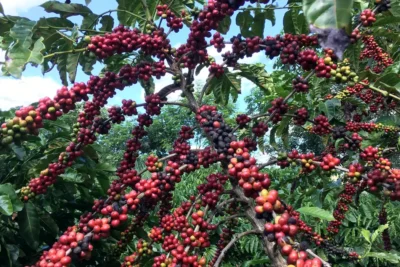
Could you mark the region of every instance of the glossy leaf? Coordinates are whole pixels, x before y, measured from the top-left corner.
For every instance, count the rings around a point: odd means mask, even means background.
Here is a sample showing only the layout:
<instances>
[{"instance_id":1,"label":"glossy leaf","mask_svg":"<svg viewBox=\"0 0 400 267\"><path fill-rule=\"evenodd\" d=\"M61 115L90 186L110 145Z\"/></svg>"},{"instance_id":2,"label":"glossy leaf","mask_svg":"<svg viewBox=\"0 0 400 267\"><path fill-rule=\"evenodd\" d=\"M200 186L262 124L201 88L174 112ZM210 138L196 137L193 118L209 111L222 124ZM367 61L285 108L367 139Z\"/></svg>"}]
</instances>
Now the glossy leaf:
<instances>
[{"instance_id":1,"label":"glossy leaf","mask_svg":"<svg viewBox=\"0 0 400 267\"><path fill-rule=\"evenodd\" d=\"M237 14L236 19L236 25L239 26L241 34L245 37L247 37L251 36L251 32L250 29L254 19L251 14L249 10L247 10Z\"/></svg>"},{"instance_id":2,"label":"glossy leaf","mask_svg":"<svg viewBox=\"0 0 400 267\"><path fill-rule=\"evenodd\" d=\"M4 184L0 185L0 196L4 195L8 196L11 201L13 211L16 212L18 212L22 210L23 208L23 204L19 197L16 193L14 187L10 184Z\"/></svg>"},{"instance_id":3,"label":"glossy leaf","mask_svg":"<svg viewBox=\"0 0 400 267\"><path fill-rule=\"evenodd\" d=\"M351 24L351 15L353 4L353 0L303 0L303 11L308 22L318 28L323 29L331 29L329 28L337 29L348 28Z\"/></svg>"},{"instance_id":4,"label":"glossy leaf","mask_svg":"<svg viewBox=\"0 0 400 267\"><path fill-rule=\"evenodd\" d=\"M377 230L375 230L371 237L371 243L373 243L376 239L377 237L381 235L383 231L389 228L389 225L387 224L383 225L380 225Z\"/></svg>"},{"instance_id":5,"label":"glossy leaf","mask_svg":"<svg viewBox=\"0 0 400 267\"><path fill-rule=\"evenodd\" d=\"M68 54L67 59L66 71L67 71L69 79L71 83L74 83L75 81L79 59L79 58L82 53L70 53L72 54Z\"/></svg>"},{"instance_id":6,"label":"glossy leaf","mask_svg":"<svg viewBox=\"0 0 400 267\"><path fill-rule=\"evenodd\" d=\"M228 16L226 16L218 25L217 31L223 34L226 34L230 28L231 22L231 18Z\"/></svg>"},{"instance_id":7,"label":"glossy leaf","mask_svg":"<svg viewBox=\"0 0 400 267\"><path fill-rule=\"evenodd\" d=\"M317 207L303 207L297 210L297 211L302 214L310 216L323 220L329 221L333 221L334 219L334 218L331 212L328 211Z\"/></svg>"},{"instance_id":8,"label":"glossy leaf","mask_svg":"<svg viewBox=\"0 0 400 267\"><path fill-rule=\"evenodd\" d=\"M101 25L102 23L102 28L101 26L100 31L112 31L112 30L114 26L114 21L113 17L109 15L104 15L100 20Z\"/></svg>"},{"instance_id":9,"label":"glossy leaf","mask_svg":"<svg viewBox=\"0 0 400 267\"><path fill-rule=\"evenodd\" d=\"M18 219L19 228L19 232L21 236L32 249L36 249L39 245L39 241L40 225L38 216L36 211L36 207L32 203L28 202L29 203L25 203L24 208L19 214Z\"/></svg>"},{"instance_id":10,"label":"glossy leaf","mask_svg":"<svg viewBox=\"0 0 400 267\"><path fill-rule=\"evenodd\" d=\"M394 264L400 263L400 256L397 255L392 253L380 252L369 252L363 257L370 257L379 259L385 261L387 261Z\"/></svg>"},{"instance_id":11,"label":"glossy leaf","mask_svg":"<svg viewBox=\"0 0 400 267\"><path fill-rule=\"evenodd\" d=\"M12 203L10 197L7 195L0 195L0 213L4 214L4 215L8 216L12 215L13 211Z\"/></svg>"},{"instance_id":12,"label":"glossy leaf","mask_svg":"<svg viewBox=\"0 0 400 267\"><path fill-rule=\"evenodd\" d=\"M81 4L76 4L70 3L72 4L61 3L57 1L49 1L44 3L40 6L44 8L46 12L60 14L61 17L65 18L70 16L74 16L78 15L85 16L92 13L92 11L87 7Z\"/></svg>"},{"instance_id":13,"label":"glossy leaf","mask_svg":"<svg viewBox=\"0 0 400 267\"><path fill-rule=\"evenodd\" d=\"M49 214L45 213L40 216L40 220L43 224L43 225L46 230L47 231L55 237L59 234L59 228L57 224L54 220Z\"/></svg>"}]
</instances>

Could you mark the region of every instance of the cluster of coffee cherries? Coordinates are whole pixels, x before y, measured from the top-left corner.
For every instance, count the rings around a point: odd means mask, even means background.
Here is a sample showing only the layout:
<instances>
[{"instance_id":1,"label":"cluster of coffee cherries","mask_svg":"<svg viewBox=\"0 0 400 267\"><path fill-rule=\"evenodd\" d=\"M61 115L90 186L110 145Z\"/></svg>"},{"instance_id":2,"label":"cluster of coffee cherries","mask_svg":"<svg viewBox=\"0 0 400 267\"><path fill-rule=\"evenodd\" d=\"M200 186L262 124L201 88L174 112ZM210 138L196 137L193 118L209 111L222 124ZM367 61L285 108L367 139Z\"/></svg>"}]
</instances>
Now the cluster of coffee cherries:
<instances>
[{"instance_id":1,"label":"cluster of coffee cherries","mask_svg":"<svg viewBox=\"0 0 400 267\"><path fill-rule=\"evenodd\" d=\"M178 18L168 7L169 6L165 4L163 5L159 5L156 7L157 13L157 15L161 17L162 18L167 20L167 26L171 28L174 32L178 32L183 26L183 22L182 18ZM182 17L185 17L185 12L183 9L182 13Z\"/></svg>"},{"instance_id":2,"label":"cluster of coffee cherries","mask_svg":"<svg viewBox=\"0 0 400 267\"><path fill-rule=\"evenodd\" d=\"M162 162L158 161L158 157L154 155L149 155L146 160L145 164L149 172L156 172L161 170L163 165Z\"/></svg>"},{"instance_id":3,"label":"cluster of coffee cherries","mask_svg":"<svg viewBox=\"0 0 400 267\"><path fill-rule=\"evenodd\" d=\"M363 160L368 161L373 161L379 158L379 149L375 147L369 146L360 152L360 156Z\"/></svg>"},{"instance_id":4,"label":"cluster of coffee cherries","mask_svg":"<svg viewBox=\"0 0 400 267\"><path fill-rule=\"evenodd\" d=\"M345 149L356 150L360 149L361 145L361 143L363 139L358 133L352 133L351 137L350 138L345 140L345 144L343 145Z\"/></svg>"},{"instance_id":5,"label":"cluster of coffee cherries","mask_svg":"<svg viewBox=\"0 0 400 267\"><path fill-rule=\"evenodd\" d=\"M267 123L262 121L255 122L252 128L252 132L255 136L260 137L262 137L267 133L268 129L268 125Z\"/></svg>"},{"instance_id":6,"label":"cluster of coffee cherries","mask_svg":"<svg viewBox=\"0 0 400 267\"><path fill-rule=\"evenodd\" d=\"M392 248L390 236L389 231L390 230L386 229L382 232L382 241L383 239L384 248L386 251L390 251ZM379 219L379 223L382 225L384 225L388 223L387 217L387 213L385 208L383 206L380 212L378 219Z\"/></svg>"},{"instance_id":7,"label":"cluster of coffee cherries","mask_svg":"<svg viewBox=\"0 0 400 267\"><path fill-rule=\"evenodd\" d=\"M301 126L305 124L309 118L309 114L307 109L304 107L301 108L297 110L296 111L293 118L293 123L296 125Z\"/></svg>"},{"instance_id":8,"label":"cluster of coffee cherries","mask_svg":"<svg viewBox=\"0 0 400 267\"><path fill-rule=\"evenodd\" d=\"M325 135L330 133L331 131L331 126L327 117L323 115L318 115L318 116L314 118L314 124L312 128L312 132L318 135Z\"/></svg>"},{"instance_id":9,"label":"cluster of coffee cherries","mask_svg":"<svg viewBox=\"0 0 400 267\"><path fill-rule=\"evenodd\" d=\"M77 228L75 227L69 227L60 237L58 242L54 243L51 249L44 252L35 266L38 267L68 266L69 266L74 258L82 260L88 260L91 256L91 252L93 248L92 244L90 243L91 239L91 235L85 235L79 232L77 232Z\"/></svg>"},{"instance_id":10,"label":"cluster of coffee cherries","mask_svg":"<svg viewBox=\"0 0 400 267\"><path fill-rule=\"evenodd\" d=\"M38 128L43 127L42 118L32 105L27 107L23 107L15 112L15 117L12 119L5 122L1 125L1 133L0 131L1 144L5 145L13 143L13 142L22 140L27 134L31 134L38 135Z\"/></svg>"},{"instance_id":11,"label":"cluster of coffee cherries","mask_svg":"<svg viewBox=\"0 0 400 267\"><path fill-rule=\"evenodd\" d=\"M210 136L217 151L220 157L224 157L228 155L228 151L230 147L230 143L236 140L236 136L232 133L233 129L229 125L224 122L221 114L217 112L217 108L214 106L209 106L205 105L200 107L196 115L196 119L200 124L204 131Z\"/></svg>"},{"instance_id":12,"label":"cluster of coffee cherries","mask_svg":"<svg viewBox=\"0 0 400 267\"><path fill-rule=\"evenodd\" d=\"M299 76L294 79L293 79L292 83L293 87L296 92L308 92L309 88L309 84L307 80L300 76Z\"/></svg>"},{"instance_id":13,"label":"cluster of coffee cherries","mask_svg":"<svg viewBox=\"0 0 400 267\"><path fill-rule=\"evenodd\" d=\"M238 114L236 118L236 123L240 126L238 127L242 129L246 127L251 120L251 119L248 115L244 114Z\"/></svg>"},{"instance_id":14,"label":"cluster of coffee cherries","mask_svg":"<svg viewBox=\"0 0 400 267\"><path fill-rule=\"evenodd\" d=\"M327 171L334 170L336 166L338 166L340 163L340 159L336 158L331 154L327 154L327 155L323 157L321 162L320 165L321 169L325 171Z\"/></svg>"},{"instance_id":15,"label":"cluster of coffee cherries","mask_svg":"<svg viewBox=\"0 0 400 267\"><path fill-rule=\"evenodd\" d=\"M338 233L340 229L339 229L345 217L345 213L349 210L348 204L352 203L353 199L353 197L356 193L357 192L358 184L346 183L345 188L342 194L339 195L339 200L337 204L337 206L334 212L333 211L333 216L335 219L334 221L330 221L327 228L327 231L332 234L336 234Z\"/></svg>"},{"instance_id":16,"label":"cluster of coffee cherries","mask_svg":"<svg viewBox=\"0 0 400 267\"><path fill-rule=\"evenodd\" d=\"M376 21L375 14L371 9L366 9L362 11L360 15L360 20L363 26L366 27L370 26Z\"/></svg>"},{"instance_id":17,"label":"cluster of coffee cherries","mask_svg":"<svg viewBox=\"0 0 400 267\"><path fill-rule=\"evenodd\" d=\"M142 34L137 28L131 30L121 25L113 29L113 31L102 36L93 36L88 45L88 50L94 53L101 59L107 58L115 54L129 53L139 49L148 55L156 56L163 60L164 56L164 51L170 51L171 47L168 39L162 29L158 29L149 34Z\"/></svg>"},{"instance_id":18,"label":"cluster of coffee cherries","mask_svg":"<svg viewBox=\"0 0 400 267\"><path fill-rule=\"evenodd\" d=\"M393 64L393 60L388 53L384 52L384 51L377 43L372 35L365 35L367 36L363 36L362 41L364 44L364 48L361 53L360 58L361 59L373 59L373 65L372 70L377 73L381 72L388 67Z\"/></svg>"},{"instance_id":19,"label":"cluster of coffee cherries","mask_svg":"<svg viewBox=\"0 0 400 267\"><path fill-rule=\"evenodd\" d=\"M271 117L271 121L275 124L282 120L282 116L287 113L289 107L287 105L282 97L279 97L270 102L272 106L268 109L268 113L269 113Z\"/></svg>"}]
</instances>

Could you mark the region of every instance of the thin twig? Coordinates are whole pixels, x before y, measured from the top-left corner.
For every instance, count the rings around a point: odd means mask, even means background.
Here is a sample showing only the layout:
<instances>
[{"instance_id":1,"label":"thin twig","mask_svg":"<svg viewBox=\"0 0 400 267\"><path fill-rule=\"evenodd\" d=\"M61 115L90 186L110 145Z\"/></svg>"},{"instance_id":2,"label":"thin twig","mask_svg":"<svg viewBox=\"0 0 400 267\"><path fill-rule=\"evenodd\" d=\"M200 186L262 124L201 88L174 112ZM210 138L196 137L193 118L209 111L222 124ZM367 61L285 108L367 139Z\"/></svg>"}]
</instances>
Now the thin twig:
<instances>
[{"instance_id":1,"label":"thin twig","mask_svg":"<svg viewBox=\"0 0 400 267\"><path fill-rule=\"evenodd\" d=\"M228 250L234 245L234 243L244 236L251 234L261 234L261 232L257 230L251 230L235 235L234 236L232 239L221 252L221 253L218 258L213 267L219 267Z\"/></svg>"}]
</instances>

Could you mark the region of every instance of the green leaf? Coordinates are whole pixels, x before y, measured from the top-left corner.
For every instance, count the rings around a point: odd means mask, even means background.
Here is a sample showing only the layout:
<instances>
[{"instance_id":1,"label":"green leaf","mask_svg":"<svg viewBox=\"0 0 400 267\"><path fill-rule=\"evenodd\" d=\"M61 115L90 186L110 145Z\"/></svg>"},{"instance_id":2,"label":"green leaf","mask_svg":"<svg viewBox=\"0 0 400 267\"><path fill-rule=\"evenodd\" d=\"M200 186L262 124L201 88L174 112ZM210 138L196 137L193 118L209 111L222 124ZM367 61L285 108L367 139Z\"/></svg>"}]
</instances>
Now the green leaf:
<instances>
[{"instance_id":1,"label":"green leaf","mask_svg":"<svg viewBox=\"0 0 400 267\"><path fill-rule=\"evenodd\" d=\"M88 5L91 3L91 0L85 0L85 4Z\"/></svg>"},{"instance_id":2,"label":"green leaf","mask_svg":"<svg viewBox=\"0 0 400 267\"><path fill-rule=\"evenodd\" d=\"M348 29L351 25L351 18L352 14L353 0L303 0L303 11L307 20L309 24L312 24L316 27L322 29L332 29L330 28L339 29Z\"/></svg>"},{"instance_id":3,"label":"green leaf","mask_svg":"<svg viewBox=\"0 0 400 267\"><path fill-rule=\"evenodd\" d=\"M295 34L296 32L293 22L292 17L292 13L290 10L286 12L283 19L283 28L285 33L290 33Z\"/></svg>"},{"instance_id":4,"label":"green leaf","mask_svg":"<svg viewBox=\"0 0 400 267\"><path fill-rule=\"evenodd\" d=\"M247 79L252 82L263 90L263 91L271 93L271 89L273 86L273 80L269 74L265 71L265 65L261 63L258 63L254 64L238 64L235 68L241 71L237 74Z\"/></svg>"},{"instance_id":5,"label":"green leaf","mask_svg":"<svg viewBox=\"0 0 400 267\"><path fill-rule=\"evenodd\" d=\"M102 164L97 164L96 167L97 170L109 172L115 172L116 170L116 168L115 167L105 163L100 163Z\"/></svg>"},{"instance_id":6,"label":"green leaf","mask_svg":"<svg viewBox=\"0 0 400 267\"><path fill-rule=\"evenodd\" d=\"M108 189L110 184L110 180L109 180L108 176L103 173L99 172L96 173L96 178L99 184L104 193L106 193Z\"/></svg>"},{"instance_id":7,"label":"green leaf","mask_svg":"<svg viewBox=\"0 0 400 267\"><path fill-rule=\"evenodd\" d=\"M40 27L48 27L67 28L72 28L74 25L74 23L68 19L55 17L52 17L48 18L42 18L37 22L37 26ZM55 29L52 29L50 28L45 30L55 32Z\"/></svg>"},{"instance_id":8,"label":"green leaf","mask_svg":"<svg viewBox=\"0 0 400 267\"><path fill-rule=\"evenodd\" d=\"M249 10L247 10L237 14L236 19L236 25L239 26L241 34L245 37L250 37L252 33L251 33L250 29L254 19L251 14Z\"/></svg>"},{"instance_id":9,"label":"green leaf","mask_svg":"<svg viewBox=\"0 0 400 267\"><path fill-rule=\"evenodd\" d=\"M252 34L259 37L263 38L265 25L265 14L264 12L260 12L256 14L255 15L254 20L252 26Z\"/></svg>"},{"instance_id":10,"label":"green leaf","mask_svg":"<svg viewBox=\"0 0 400 267\"><path fill-rule=\"evenodd\" d=\"M302 214L307 215L324 220L328 221L332 221L335 220L331 212L328 211L317 207L303 207L297 210L297 211Z\"/></svg>"},{"instance_id":11,"label":"green leaf","mask_svg":"<svg viewBox=\"0 0 400 267\"><path fill-rule=\"evenodd\" d=\"M387 261L391 263L396 264L400 262L400 256L397 255L392 253L380 252L369 252L363 257L369 257L376 258L382 260Z\"/></svg>"},{"instance_id":12,"label":"green leaf","mask_svg":"<svg viewBox=\"0 0 400 267\"><path fill-rule=\"evenodd\" d=\"M25 157L26 156L26 152L24 148L24 147L16 145L17 144L11 144L10 146L13 151L19 160L22 161Z\"/></svg>"},{"instance_id":13,"label":"green leaf","mask_svg":"<svg viewBox=\"0 0 400 267\"><path fill-rule=\"evenodd\" d=\"M62 54L57 57L57 68L59 72L59 75L63 85L67 86L68 85L67 76L67 64L68 54ZM69 42L64 41L64 44L61 46L60 51L66 51L71 49L72 47L71 43Z\"/></svg>"},{"instance_id":14,"label":"green leaf","mask_svg":"<svg viewBox=\"0 0 400 267\"><path fill-rule=\"evenodd\" d=\"M237 95L241 90L241 86L240 79L238 79L237 75L233 74L234 73L229 73L229 69L225 68L224 73L221 77L215 77L214 75L209 83L209 87L212 91L214 94L215 99L217 103L221 103L225 106L227 104L229 100L229 96L232 95L234 99L234 102Z\"/></svg>"},{"instance_id":15,"label":"green leaf","mask_svg":"<svg viewBox=\"0 0 400 267\"><path fill-rule=\"evenodd\" d=\"M37 22L28 21L24 20L18 20L10 31L10 36L14 39L15 43L10 49L8 55L11 60L6 66L7 71L13 76L17 78L20 78L26 64L29 62L36 64L41 64L43 61L43 56L41 52L45 47L43 43L43 36L36 41L32 50L30 50L32 43L32 35L33 29Z\"/></svg>"},{"instance_id":16,"label":"green leaf","mask_svg":"<svg viewBox=\"0 0 400 267\"><path fill-rule=\"evenodd\" d=\"M147 95L149 95L154 93L155 89L154 79L151 77L148 81L140 80L140 83L143 88L144 88L146 96Z\"/></svg>"},{"instance_id":17,"label":"green leaf","mask_svg":"<svg viewBox=\"0 0 400 267\"><path fill-rule=\"evenodd\" d=\"M69 4L61 3L57 1L49 1L44 3L40 6L44 8L46 12L60 14L61 17L64 18L71 16L82 15L80 16L85 16L89 14L92 14L92 11L87 7L81 4Z\"/></svg>"},{"instance_id":18,"label":"green leaf","mask_svg":"<svg viewBox=\"0 0 400 267\"><path fill-rule=\"evenodd\" d=\"M142 4L140 0L117 0L118 4L118 9L117 16L120 24L128 26L133 26L138 22L136 17L135 17L128 13L122 10L126 10L132 13L137 14L144 15L144 10Z\"/></svg>"},{"instance_id":19,"label":"green leaf","mask_svg":"<svg viewBox=\"0 0 400 267\"><path fill-rule=\"evenodd\" d=\"M7 195L0 195L0 213L5 214L3 215L9 216L13 214L13 209L11 200L9 196Z\"/></svg>"},{"instance_id":20,"label":"green leaf","mask_svg":"<svg viewBox=\"0 0 400 267\"><path fill-rule=\"evenodd\" d=\"M228 31L230 27L231 23L231 18L229 16L225 16L224 18L218 25L217 31L223 34L226 34Z\"/></svg>"},{"instance_id":21,"label":"green leaf","mask_svg":"<svg viewBox=\"0 0 400 267\"><path fill-rule=\"evenodd\" d=\"M85 15L81 25L80 28L85 29L94 29L98 21L98 15L92 13L90 14Z\"/></svg>"},{"instance_id":22,"label":"green leaf","mask_svg":"<svg viewBox=\"0 0 400 267\"><path fill-rule=\"evenodd\" d=\"M101 18L100 22L102 25L102 27L100 27L100 31L112 31L112 30L114 26L114 21L113 17L109 15L106 15Z\"/></svg>"},{"instance_id":23,"label":"green leaf","mask_svg":"<svg viewBox=\"0 0 400 267\"><path fill-rule=\"evenodd\" d=\"M389 10L393 16L398 17L400 17L400 0L392 0L391 3L391 8Z\"/></svg>"},{"instance_id":24,"label":"green leaf","mask_svg":"<svg viewBox=\"0 0 400 267\"><path fill-rule=\"evenodd\" d=\"M93 67L96 63L96 57L94 56L92 56L88 53L83 53L79 58L79 63L82 68L82 70L85 74L90 75L92 74Z\"/></svg>"},{"instance_id":25,"label":"green leaf","mask_svg":"<svg viewBox=\"0 0 400 267\"><path fill-rule=\"evenodd\" d=\"M279 150L279 148L276 142L275 137L278 126L276 125L271 129L270 134L270 136L269 141L271 142L269 142L271 146L277 150Z\"/></svg>"},{"instance_id":26,"label":"green leaf","mask_svg":"<svg viewBox=\"0 0 400 267\"><path fill-rule=\"evenodd\" d=\"M371 243L373 243L379 235L381 235L384 230L388 229L389 225L387 224L383 225L380 225L377 230L375 230L371 237Z\"/></svg>"},{"instance_id":27,"label":"green leaf","mask_svg":"<svg viewBox=\"0 0 400 267\"><path fill-rule=\"evenodd\" d=\"M39 246L39 242L40 225L35 206L31 202L25 203L24 209L20 212L18 217L19 231L20 235L32 249L35 249Z\"/></svg>"},{"instance_id":28,"label":"green leaf","mask_svg":"<svg viewBox=\"0 0 400 267\"><path fill-rule=\"evenodd\" d=\"M66 64L66 70L68 74L69 79L71 83L74 83L75 81L79 59L80 55L81 57L82 52L78 53L74 53L68 54Z\"/></svg>"},{"instance_id":29,"label":"green leaf","mask_svg":"<svg viewBox=\"0 0 400 267\"><path fill-rule=\"evenodd\" d=\"M23 203L15 192L15 191L14 187L11 184L7 183L9 184L4 184L0 185L0 196L5 195L9 197L11 201L12 205L12 208L14 212L18 212L22 210L23 208Z\"/></svg>"},{"instance_id":30,"label":"green leaf","mask_svg":"<svg viewBox=\"0 0 400 267\"><path fill-rule=\"evenodd\" d=\"M0 1L0 13L4 15L4 9Z\"/></svg>"},{"instance_id":31,"label":"green leaf","mask_svg":"<svg viewBox=\"0 0 400 267\"><path fill-rule=\"evenodd\" d=\"M275 14L275 10L273 9L269 9L264 12L264 16L267 20L271 21L272 26L275 26L276 20Z\"/></svg>"},{"instance_id":32,"label":"green leaf","mask_svg":"<svg viewBox=\"0 0 400 267\"><path fill-rule=\"evenodd\" d=\"M361 233L366 241L369 243L371 243L370 236L371 235L370 231L366 229L362 229L361 232Z\"/></svg>"},{"instance_id":33,"label":"green leaf","mask_svg":"<svg viewBox=\"0 0 400 267\"><path fill-rule=\"evenodd\" d=\"M41 215L40 219L43 223L43 225L46 230L47 231L55 237L57 236L59 232L59 228L57 224L54 220L49 214L45 213Z\"/></svg>"}]
</instances>

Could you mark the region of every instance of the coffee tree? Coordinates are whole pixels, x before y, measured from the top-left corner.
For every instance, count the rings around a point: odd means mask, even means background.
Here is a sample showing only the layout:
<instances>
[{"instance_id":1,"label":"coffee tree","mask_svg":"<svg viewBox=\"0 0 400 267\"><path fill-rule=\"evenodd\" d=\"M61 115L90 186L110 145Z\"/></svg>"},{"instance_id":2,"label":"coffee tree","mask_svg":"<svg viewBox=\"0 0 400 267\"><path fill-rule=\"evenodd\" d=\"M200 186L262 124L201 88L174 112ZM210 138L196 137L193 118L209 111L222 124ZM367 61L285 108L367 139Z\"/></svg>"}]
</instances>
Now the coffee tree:
<instances>
[{"instance_id":1,"label":"coffee tree","mask_svg":"<svg viewBox=\"0 0 400 267\"><path fill-rule=\"evenodd\" d=\"M2 237L7 264L47 267L96 265L113 266L121 258L120 266L224 266L244 266L240 259L233 263L226 256L242 238L253 235L261 242L260 251L266 258L246 264L256 266L357 266L396 265L400 262L398 234L389 232L399 210L400 190L400 170L395 159L398 148L399 55L398 51L400 7L399 1L381 0L370 1L318 0L290 1L283 3L273 1L215 0L205 3L189 1L117 1L118 8L98 15L81 3L50 1L41 5L48 13L60 15L33 21L23 17L9 16L1 6L1 48L6 50L6 61L2 63L2 73L18 78L28 64L41 67L44 73L57 69L64 85L53 98L45 97L36 104L17 109L13 117L3 122L1 134L2 154L28 146L49 122L61 120L82 103L73 127L72 139L54 162L49 163L22 187L3 183L1 189L1 211L5 219L2 225L19 234L30 247L27 252L17 253L21 248L6 243L9 236ZM61 176L78 167L91 145L131 115L136 119L113 179L100 198L70 226L56 228L56 240L39 238L37 211ZM181 126L167 154L144 154L140 149L156 118L166 106L176 106L187 111L187 122ZM364 195L370 198L379 217L372 232L364 228L357 235L364 243L356 248L340 236L352 220L347 217L349 210L363 209L360 200ZM251 81L256 88L250 99L249 113L236 116L236 125L220 112L221 107L237 99L241 89L241 78ZM101 112L116 92L139 83L146 93L144 104L124 99L120 106L107 107L107 114ZM264 37L265 20L275 21L274 9L287 9L283 20L284 34ZM172 201L178 187L191 177L197 182L196 193L177 205ZM323 204L329 195L335 199L336 208L331 211L307 204L311 189L319 192ZM270 75L263 64L242 64L242 60L258 53L276 62L276 70ZM75 82L78 65L89 75L97 62L105 64L104 71L85 82ZM187 40L177 48L171 46L171 37L185 27L189 30ZM204 87L194 90L196 77L202 68L208 68L209 75ZM153 79L171 75L171 83L155 93ZM206 49L212 46L221 53L222 49L229 48L222 56L223 62L215 62ZM168 95L180 91L184 100L175 102L168 101ZM205 138L205 146L193 148L193 138ZM271 156L267 162L260 160L258 150L268 151ZM230 30L233 17L241 33ZM76 16L83 17L79 25L69 20ZM144 168L138 168L138 160L145 156ZM246 230L236 233L238 223ZM57 211L46 214L53 218Z\"/></svg>"}]
</instances>

